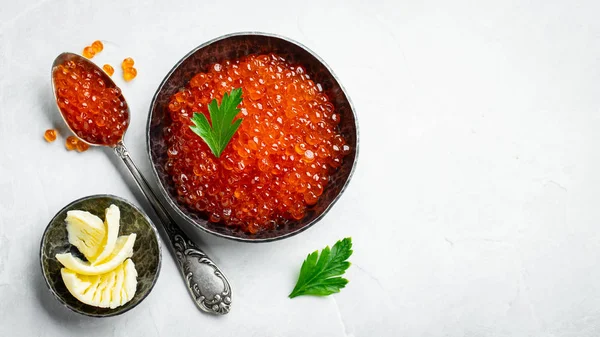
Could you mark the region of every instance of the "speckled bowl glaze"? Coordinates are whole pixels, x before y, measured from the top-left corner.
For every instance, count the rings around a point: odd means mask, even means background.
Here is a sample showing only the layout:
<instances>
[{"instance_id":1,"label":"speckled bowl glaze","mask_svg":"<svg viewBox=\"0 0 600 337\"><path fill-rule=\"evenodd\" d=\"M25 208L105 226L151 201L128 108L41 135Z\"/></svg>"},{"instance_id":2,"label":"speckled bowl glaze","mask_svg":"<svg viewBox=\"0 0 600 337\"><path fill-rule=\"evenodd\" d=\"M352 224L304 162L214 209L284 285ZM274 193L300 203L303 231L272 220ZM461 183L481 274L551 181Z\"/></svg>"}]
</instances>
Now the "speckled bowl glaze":
<instances>
[{"instance_id":1,"label":"speckled bowl glaze","mask_svg":"<svg viewBox=\"0 0 600 337\"><path fill-rule=\"evenodd\" d=\"M218 236L241 241L258 242L270 241L285 238L301 232L318 222L336 202L346 187L354 170L358 153L358 133L356 117L353 106L348 96L332 71L318 55L299 43L277 35L251 32L226 35L203 44L193 50L174 66L160 85L151 103L147 127L147 146L154 173L159 183L160 190L172 208L196 227ZM281 55L292 63L304 66L314 82L320 84L341 117L340 130L352 152L344 158L343 163L332 176L317 204L308 209L306 216L301 221L289 221L272 230L262 231L256 234L247 233L237 228L209 222L206 215L190 208L185 204L178 201L176 188L172 180L164 168L167 161L167 144L162 130L171 123L168 107L168 101L172 95L186 86L191 78L198 72L205 72L210 64L253 54L268 53L272 52Z\"/></svg>"},{"instance_id":2,"label":"speckled bowl glaze","mask_svg":"<svg viewBox=\"0 0 600 337\"><path fill-rule=\"evenodd\" d=\"M62 304L73 311L85 315L95 317L107 317L121 314L133 308L146 298L154 286L159 274L161 266L161 250L157 230L146 215L134 205L123 199L110 195L93 195L76 200L59 211L48 224L41 241L40 258L42 271L49 289ZM62 266L54 256L59 253L73 252L80 256L76 248L71 246L68 241L65 220L67 211L74 210L84 210L96 215L103 219L105 210L112 204L118 206L121 214L120 229L119 235L137 234L132 259L138 273L137 291L133 299L124 305L114 309L93 307L80 302L69 293L62 279L60 271Z\"/></svg>"}]
</instances>

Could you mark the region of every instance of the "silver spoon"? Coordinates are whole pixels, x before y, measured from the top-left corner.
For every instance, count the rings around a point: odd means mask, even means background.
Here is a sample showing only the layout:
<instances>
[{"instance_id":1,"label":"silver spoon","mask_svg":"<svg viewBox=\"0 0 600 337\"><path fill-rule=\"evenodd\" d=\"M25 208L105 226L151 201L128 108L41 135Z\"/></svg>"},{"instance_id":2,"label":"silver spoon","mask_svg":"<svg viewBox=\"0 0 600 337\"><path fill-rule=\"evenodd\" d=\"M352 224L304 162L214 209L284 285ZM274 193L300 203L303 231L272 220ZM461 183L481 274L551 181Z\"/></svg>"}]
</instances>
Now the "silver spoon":
<instances>
[{"instance_id":1,"label":"silver spoon","mask_svg":"<svg viewBox=\"0 0 600 337\"><path fill-rule=\"evenodd\" d=\"M193 243L174 221L154 193L132 160L124 144L122 139L113 146L102 144L95 144L84 141L92 146L109 146L122 159L141 191L147 199L160 220L167 234L170 248L173 253L190 294L199 309L209 313L221 315L229 313L232 295L229 282L222 272L206 254ZM67 121L57 102L57 89L52 75L56 67L69 61L86 62L90 67L99 71L107 87L117 87L109 76L92 62L81 56L71 53L61 53L53 62L51 76L55 102L68 128L77 135ZM126 99L121 95L121 99L124 103ZM127 105L127 111L129 116L129 109Z\"/></svg>"}]
</instances>

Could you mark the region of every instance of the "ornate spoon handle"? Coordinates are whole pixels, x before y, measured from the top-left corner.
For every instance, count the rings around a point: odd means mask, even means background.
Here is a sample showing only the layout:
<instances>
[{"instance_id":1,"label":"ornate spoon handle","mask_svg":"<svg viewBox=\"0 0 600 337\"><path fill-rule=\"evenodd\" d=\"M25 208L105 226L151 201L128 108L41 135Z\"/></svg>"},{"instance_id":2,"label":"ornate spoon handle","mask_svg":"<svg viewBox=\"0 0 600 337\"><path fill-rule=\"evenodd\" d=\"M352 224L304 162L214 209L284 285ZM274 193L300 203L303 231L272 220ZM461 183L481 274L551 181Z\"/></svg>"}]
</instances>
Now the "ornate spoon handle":
<instances>
[{"instance_id":1,"label":"ornate spoon handle","mask_svg":"<svg viewBox=\"0 0 600 337\"><path fill-rule=\"evenodd\" d=\"M191 296L199 309L209 313L221 315L229 313L231 302L231 288L227 279L221 271L207 255L195 245L177 225L160 202L133 162L123 142L121 140L114 148L115 152L123 161L134 178L138 186L145 196L158 216L168 236L170 246Z\"/></svg>"}]
</instances>

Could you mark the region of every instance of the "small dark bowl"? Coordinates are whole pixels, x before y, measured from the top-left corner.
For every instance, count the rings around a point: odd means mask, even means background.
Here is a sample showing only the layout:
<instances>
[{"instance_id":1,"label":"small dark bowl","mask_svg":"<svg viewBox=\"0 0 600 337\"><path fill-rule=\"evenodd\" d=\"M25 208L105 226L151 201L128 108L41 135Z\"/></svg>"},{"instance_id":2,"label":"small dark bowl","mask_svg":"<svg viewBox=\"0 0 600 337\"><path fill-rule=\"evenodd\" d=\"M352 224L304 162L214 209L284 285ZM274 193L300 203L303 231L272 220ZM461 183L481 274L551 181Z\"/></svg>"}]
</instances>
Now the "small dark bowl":
<instances>
[{"instance_id":1,"label":"small dark bowl","mask_svg":"<svg viewBox=\"0 0 600 337\"><path fill-rule=\"evenodd\" d=\"M41 241L40 258L43 276L49 289L62 304L73 311L85 315L95 317L106 317L118 315L126 312L133 308L146 298L154 286L159 275L161 264L161 248L159 243L157 230L146 215L134 205L123 199L110 195L93 195L76 200L63 208L55 215L46 228ZM73 251L68 241L65 219L67 211L74 210L85 210L104 219L104 212L112 203L120 208L121 218L119 235L137 234L132 259L138 273L137 291L133 299L124 305L114 309L94 307L81 302L71 295L63 282L60 271L63 266L55 258L55 254Z\"/></svg>"},{"instance_id":2,"label":"small dark bowl","mask_svg":"<svg viewBox=\"0 0 600 337\"><path fill-rule=\"evenodd\" d=\"M346 187L352 175L356 163L358 151L358 132L356 118L353 106L348 96L332 71L318 55L299 43L283 37L270 34L250 32L226 35L207 42L194 49L175 65L160 85L151 103L147 127L147 146L154 173L159 183L160 190L168 202L179 214L197 227L209 233L222 237L239 241L260 242L276 240L292 236L310 227L322 218L338 199ZM188 84L189 80L197 73L207 71L210 64L240 57L251 54L268 53L272 52L281 55L292 63L304 66L314 82L321 84L323 89L334 105L341 118L339 128L351 149L351 153L343 159L343 163L331 176L323 194L315 205L308 209L306 216L301 221L291 221L281 225L276 229L250 234L236 228L209 222L205 214L197 212L178 200L175 185L164 168L168 159L167 152L168 147L164 138L163 128L171 123L167 107L170 97Z\"/></svg>"}]
</instances>

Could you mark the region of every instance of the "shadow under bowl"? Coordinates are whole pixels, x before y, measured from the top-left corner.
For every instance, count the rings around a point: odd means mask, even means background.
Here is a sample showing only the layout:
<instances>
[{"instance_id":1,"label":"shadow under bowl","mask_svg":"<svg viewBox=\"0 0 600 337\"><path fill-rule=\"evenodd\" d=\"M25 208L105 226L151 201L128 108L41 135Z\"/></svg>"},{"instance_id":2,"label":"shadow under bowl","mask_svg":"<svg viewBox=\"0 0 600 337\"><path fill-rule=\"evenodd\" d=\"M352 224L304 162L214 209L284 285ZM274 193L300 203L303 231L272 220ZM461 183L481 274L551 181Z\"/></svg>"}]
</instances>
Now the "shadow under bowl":
<instances>
[{"instance_id":1,"label":"shadow under bowl","mask_svg":"<svg viewBox=\"0 0 600 337\"><path fill-rule=\"evenodd\" d=\"M128 201L112 195L93 195L76 200L63 208L55 215L48 225L42 237L40 252L40 259L43 275L49 289L62 304L73 311L87 316L98 317L106 317L118 315L127 312L136 306L146 298L156 283L161 267L161 249L156 228L142 211ZM72 247L68 241L68 236L65 221L68 210L80 210L87 211L104 219L105 209L112 204L119 206L121 217L119 235L137 234L132 256L131 258L134 263L138 273L137 288L134 298L122 306L112 309L95 307L82 303L70 294L63 281L60 270L63 267L55 257L56 254L68 252L77 252L76 248Z\"/></svg>"},{"instance_id":2,"label":"shadow under bowl","mask_svg":"<svg viewBox=\"0 0 600 337\"><path fill-rule=\"evenodd\" d=\"M339 198L352 176L358 155L358 135L357 122L353 106L348 96L332 71L318 55L299 43L280 36L263 33L251 32L247 33L236 33L220 37L203 44L193 50L177 63L161 83L151 103L147 127L147 147L154 174L158 181L159 189L172 208L181 216L198 228L212 234L234 240L252 242L261 242L277 240L297 234L313 225L323 217ZM208 67L213 63L236 59L247 55L273 53L283 57L292 64L302 65L312 80L321 85L324 92L328 97L341 117L339 130L352 150L343 160L342 165L331 175L323 193L316 204L308 208L305 217L298 221L289 221L271 230L261 231L255 234L247 233L236 227L209 222L206 214L196 211L178 200L176 186L165 168L168 158L167 152L168 146L163 130L172 123L167 106L172 95L184 88L195 74L208 71Z\"/></svg>"}]
</instances>

